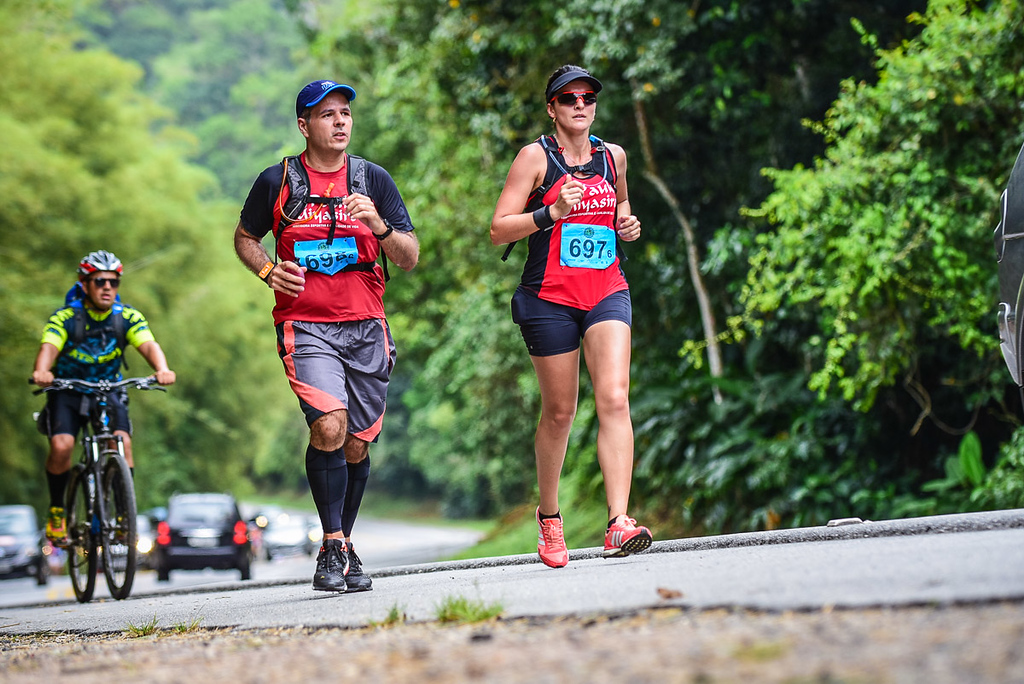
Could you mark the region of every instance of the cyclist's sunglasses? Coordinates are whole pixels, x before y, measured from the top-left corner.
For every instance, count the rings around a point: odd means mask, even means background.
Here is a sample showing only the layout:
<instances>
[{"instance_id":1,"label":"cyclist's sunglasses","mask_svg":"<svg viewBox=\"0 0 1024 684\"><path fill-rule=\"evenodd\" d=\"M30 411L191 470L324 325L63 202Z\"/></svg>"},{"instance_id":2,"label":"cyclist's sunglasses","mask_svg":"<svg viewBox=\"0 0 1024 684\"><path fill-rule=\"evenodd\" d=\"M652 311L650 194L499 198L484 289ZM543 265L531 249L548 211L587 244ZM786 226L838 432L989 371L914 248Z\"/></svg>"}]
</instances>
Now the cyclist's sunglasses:
<instances>
[{"instance_id":1,"label":"cyclist's sunglasses","mask_svg":"<svg viewBox=\"0 0 1024 684\"><path fill-rule=\"evenodd\" d=\"M582 91L580 92L563 92L553 97L550 101L555 101L565 106L575 106L580 99L585 106L594 105L597 101L597 95L592 91Z\"/></svg>"},{"instance_id":2,"label":"cyclist's sunglasses","mask_svg":"<svg viewBox=\"0 0 1024 684\"><path fill-rule=\"evenodd\" d=\"M118 288L120 284L120 278L98 278L92 278L91 281L96 287L101 288L105 287L108 283L114 290Z\"/></svg>"}]
</instances>

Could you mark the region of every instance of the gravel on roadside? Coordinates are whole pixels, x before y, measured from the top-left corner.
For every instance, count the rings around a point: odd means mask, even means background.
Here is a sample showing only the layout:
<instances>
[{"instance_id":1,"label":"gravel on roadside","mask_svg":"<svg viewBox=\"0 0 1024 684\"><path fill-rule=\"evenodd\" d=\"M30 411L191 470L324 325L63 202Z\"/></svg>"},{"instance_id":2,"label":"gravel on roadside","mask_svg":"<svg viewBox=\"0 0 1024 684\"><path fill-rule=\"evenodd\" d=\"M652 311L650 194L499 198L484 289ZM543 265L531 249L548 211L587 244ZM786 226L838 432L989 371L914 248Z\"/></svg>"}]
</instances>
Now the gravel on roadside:
<instances>
[{"instance_id":1,"label":"gravel on roadside","mask_svg":"<svg viewBox=\"0 0 1024 684\"><path fill-rule=\"evenodd\" d=\"M230 681L240 684L319 681L366 682L657 682L919 682L923 684L1024 682L1024 602L768 613L737 609L699 610L673 605L626 614L502 620L466 625L411 623L353 629L204 630L201 626L183 634L167 630L139 638L122 634L84 636L68 633L0 636L0 682L14 684L73 679L77 684L143 680L160 684Z\"/></svg>"}]
</instances>

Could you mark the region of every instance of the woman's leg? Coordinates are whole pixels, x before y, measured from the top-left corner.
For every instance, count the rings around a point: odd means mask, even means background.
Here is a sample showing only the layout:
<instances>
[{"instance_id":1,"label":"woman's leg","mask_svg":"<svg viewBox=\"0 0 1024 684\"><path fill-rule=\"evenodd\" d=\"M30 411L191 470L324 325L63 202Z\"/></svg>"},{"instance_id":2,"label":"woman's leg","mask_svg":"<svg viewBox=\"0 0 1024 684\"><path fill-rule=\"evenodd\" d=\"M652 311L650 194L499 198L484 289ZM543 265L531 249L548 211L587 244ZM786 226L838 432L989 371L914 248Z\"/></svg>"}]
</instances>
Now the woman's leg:
<instances>
[{"instance_id":1,"label":"woman's leg","mask_svg":"<svg viewBox=\"0 0 1024 684\"><path fill-rule=\"evenodd\" d=\"M599 424L597 444L598 460L604 477L609 516L612 520L627 512L633 465L633 432L629 406L629 380L631 329L624 321L607 320L595 324L586 331L583 341L584 356L594 387L596 408Z\"/></svg>"},{"instance_id":2,"label":"woman's leg","mask_svg":"<svg viewBox=\"0 0 1024 684\"><path fill-rule=\"evenodd\" d=\"M542 406L535 439L535 448L538 484L540 492L540 514L553 515L559 511L558 496L559 480L566 453L569 434L576 411L579 382L579 349L570 352L552 356L531 356L540 387Z\"/></svg>"}]
</instances>

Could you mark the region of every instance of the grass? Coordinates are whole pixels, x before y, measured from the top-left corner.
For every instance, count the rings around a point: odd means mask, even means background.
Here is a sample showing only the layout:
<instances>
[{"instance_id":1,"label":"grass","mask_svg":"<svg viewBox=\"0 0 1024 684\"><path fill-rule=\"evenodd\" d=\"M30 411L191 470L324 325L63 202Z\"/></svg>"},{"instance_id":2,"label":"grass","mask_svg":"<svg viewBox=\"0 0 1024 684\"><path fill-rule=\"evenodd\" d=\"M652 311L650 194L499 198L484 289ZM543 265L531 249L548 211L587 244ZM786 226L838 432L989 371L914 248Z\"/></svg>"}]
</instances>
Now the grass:
<instances>
[{"instance_id":1,"label":"grass","mask_svg":"<svg viewBox=\"0 0 1024 684\"><path fill-rule=\"evenodd\" d=\"M383 621L369 621L369 626L381 628L391 627L403 623L407 620L407 616L402 608L396 603L390 610L388 614Z\"/></svg>"},{"instance_id":2,"label":"grass","mask_svg":"<svg viewBox=\"0 0 1024 684\"><path fill-rule=\"evenodd\" d=\"M125 635L130 638L138 638L153 635L157 630L158 620L155 615L149 622L139 625L129 622L125 631Z\"/></svg>"},{"instance_id":3,"label":"grass","mask_svg":"<svg viewBox=\"0 0 1024 684\"><path fill-rule=\"evenodd\" d=\"M501 603L486 604L482 601L474 601L461 596L448 596L437 607L435 615L437 620L442 623L453 623L468 624L482 622L499 616L504 609Z\"/></svg>"},{"instance_id":4,"label":"grass","mask_svg":"<svg viewBox=\"0 0 1024 684\"><path fill-rule=\"evenodd\" d=\"M179 623L174 625L171 630L178 634L184 634L193 632L198 630L203 620L202 616L196 616L188 622Z\"/></svg>"}]
</instances>

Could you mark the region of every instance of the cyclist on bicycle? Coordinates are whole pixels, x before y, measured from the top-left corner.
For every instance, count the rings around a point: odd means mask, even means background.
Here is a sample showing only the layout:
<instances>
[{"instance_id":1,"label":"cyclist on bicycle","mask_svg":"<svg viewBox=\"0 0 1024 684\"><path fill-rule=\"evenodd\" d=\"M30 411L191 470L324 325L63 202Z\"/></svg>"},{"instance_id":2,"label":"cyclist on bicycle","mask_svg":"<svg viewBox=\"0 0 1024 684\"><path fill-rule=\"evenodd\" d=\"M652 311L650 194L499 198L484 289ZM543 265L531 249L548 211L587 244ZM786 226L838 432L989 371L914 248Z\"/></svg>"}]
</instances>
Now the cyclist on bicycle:
<instances>
[{"instance_id":1,"label":"cyclist on bicycle","mask_svg":"<svg viewBox=\"0 0 1024 684\"><path fill-rule=\"evenodd\" d=\"M78 281L69 293L64 306L52 314L44 330L32 377L34 383L42 387L51 386L55 377L91 381L120 381L123 352L128 343L134 346L155 371L155 378L160 385L172 385L176 379L143 314L120 300L118 290L123 269L121 261L112 253L100 249L85 256L78 266ZM50 497L50 506L45 535L55 544L62 545L66 540L64 500L76 437L88 415L88 396L76 391L48 392L46 406L40 417L39 427L49 438L49 453L45 465ZM113 393L108 400L114 433L123 437L125 455L129 466L133 466L127 391Z\"/></svg>"}]
</instances>

